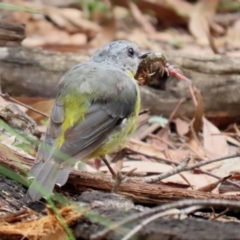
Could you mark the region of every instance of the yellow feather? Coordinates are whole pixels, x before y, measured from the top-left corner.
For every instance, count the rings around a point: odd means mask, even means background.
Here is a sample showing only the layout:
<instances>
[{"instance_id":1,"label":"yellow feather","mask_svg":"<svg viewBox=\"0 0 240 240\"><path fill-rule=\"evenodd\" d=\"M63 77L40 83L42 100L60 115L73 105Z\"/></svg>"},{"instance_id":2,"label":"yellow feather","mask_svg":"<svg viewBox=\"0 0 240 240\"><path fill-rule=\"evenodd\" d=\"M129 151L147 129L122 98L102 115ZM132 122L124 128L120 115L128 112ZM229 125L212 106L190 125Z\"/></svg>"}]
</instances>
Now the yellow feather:
<instances>
[{"instance_id":1,"label":"yellow feather","mask_svg":"<svg viewBox=\"0 0 240 240\"><path fill-rule=\"evenodd\" d=\"M87 111L88 107L86 103L86 96L80 94L76 92L72 92L72 93L67 95L63 100L64 104L64 121L63 121L61 134L58 139L56 143L56 147L61 147L64 142L65 138L65 133L67 129L75 125L75 123L79 123L83 121L84 121L85 115Z\"/></svg>"}]
</instances>

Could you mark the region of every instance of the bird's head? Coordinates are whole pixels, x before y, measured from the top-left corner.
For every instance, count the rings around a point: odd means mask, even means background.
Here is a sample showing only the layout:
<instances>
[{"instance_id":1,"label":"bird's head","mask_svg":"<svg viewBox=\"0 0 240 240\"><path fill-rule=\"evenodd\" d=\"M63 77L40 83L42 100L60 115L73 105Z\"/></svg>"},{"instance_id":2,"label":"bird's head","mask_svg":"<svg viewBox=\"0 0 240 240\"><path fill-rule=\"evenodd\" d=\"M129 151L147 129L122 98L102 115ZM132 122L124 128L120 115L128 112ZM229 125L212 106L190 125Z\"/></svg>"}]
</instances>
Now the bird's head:
<instances>
[{"instance_id":1,"label":"bird's head","mask_svg":"<svg viewBox=\"0 0 240 240\"><path fill-rule=\"evenodd\" d=\"M120 40L118 41L114 41L107 44L103 46L91 57L91 61L97 62L105 64L109 64L120 68L123 70L128 72L134 77L137 72L140 63L148 54L148 52L140 50L137 44L126 40Z\"/></svg>"}]
</instances>

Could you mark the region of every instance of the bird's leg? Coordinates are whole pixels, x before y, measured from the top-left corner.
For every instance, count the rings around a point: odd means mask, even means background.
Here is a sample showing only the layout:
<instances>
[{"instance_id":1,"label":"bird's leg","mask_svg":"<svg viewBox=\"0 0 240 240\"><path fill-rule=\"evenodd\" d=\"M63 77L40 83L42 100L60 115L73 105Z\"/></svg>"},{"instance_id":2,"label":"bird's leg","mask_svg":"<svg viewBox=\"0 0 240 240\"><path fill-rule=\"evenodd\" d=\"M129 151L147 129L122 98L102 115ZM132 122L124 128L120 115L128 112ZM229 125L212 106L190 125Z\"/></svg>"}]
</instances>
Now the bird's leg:
<instances>
[{"instance_id":1,"label":"bird's leg","mask_svg":"<svg viewBox=\"0 0 240 240\"><path fill-rule=\"evenodd\" d=\"M115 172L112 168L109 163L105 157L106 156L100 158L102 159L109 170L111 172L113 179L116 179L117 176Z\"/></svg>"},{"instance_id":2,"label":"bird's leg","mask_svg":"<svg viewBox=\"0 0 240 240\"><path fill-rule=\"evenodd\" d=\"M105 157L102 157L102 159L108 168L111 173L114 180L115 180L114 185L111 192L112 192L116 193L121 183L125 178L125 176L121 174L121 172L120 171L116 173L115 172L112 168L109 163ZM111 162L115 163L122 159L123 158L125 154L125 150L124 149L120 151L116 153L116 154L113 158Z\"/></svg>"}]
</instances>

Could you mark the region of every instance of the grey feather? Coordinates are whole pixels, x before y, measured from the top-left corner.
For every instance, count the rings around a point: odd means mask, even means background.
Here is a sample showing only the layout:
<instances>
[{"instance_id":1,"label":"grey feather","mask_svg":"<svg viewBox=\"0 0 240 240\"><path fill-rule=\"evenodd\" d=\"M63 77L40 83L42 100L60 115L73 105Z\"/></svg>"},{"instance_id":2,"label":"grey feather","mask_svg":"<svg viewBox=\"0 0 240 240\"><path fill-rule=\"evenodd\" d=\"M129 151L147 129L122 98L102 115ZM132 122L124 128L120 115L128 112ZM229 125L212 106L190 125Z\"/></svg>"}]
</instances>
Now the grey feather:
<instances>
[{"instance_id":1,"label":"grey feather","mask_svg":"<svg viewBox=\"0 0 240 240\"><path fill-rule=\"evenodd\" d=\"M55 185L58 176L59 166L59 165L52 161L48 161L41 165L41 170L40 168L39 172L28 190L28 191L25 197L25 201L30 202L35 201L39 199L43 196L47 199L51 194Z\"/></svg>"},{"instance_id":2,"label":"grey feather","mask_svg":"<svg viewBox=\"0 0 240 240\"><path fill-rule=\"evenodd\" d=\"M58 99L55 104L52 110L51 117L51 118L54 123L59 124L63 122L64 118L64 104Z\"/></svg>"},{"instance_id":3,"label":"grey feather","mask_svg":"<svg viewBox=\"0 0 240 240\"><path fill-rule=\"evenodd\" d=\"M76 161L69 161L60 157L59 152L70 157L77 157L81 159L85 158L100 146L107 140L111 133L119 128L119 122L127 118L133 113L136 100L136 85L126 72L127 69L132 72L136 72L139 61L138 57L126 59L127 49L129 42L124 42L120 44L116 53L112 44L108 50L113 52L102 58L100 53L104 53L108 47L97 52L93 58L89 62L76 65L64 74L59 83L60 88L58 96L52 111L44 141L41 145L34 164L29 174L35 178L26 195L33 201L40 199L42 195L35 187L37 181L46 191L48 197L51 193L55 184L62 185L66 183L69 173L71 172ZM73 91L77 91L80 95L84 95L86 99L85 103L88 108L84 121L76 124L68 129L65 133L64 144L58 149L54 146L62 132L62 123L66 117L64 109L64 99ZM117 62L118 57L121 64L125 58L125 63L120 66ZM138 51L137 46L132 43L129 45Z\"/></svg>"}]
</instances>

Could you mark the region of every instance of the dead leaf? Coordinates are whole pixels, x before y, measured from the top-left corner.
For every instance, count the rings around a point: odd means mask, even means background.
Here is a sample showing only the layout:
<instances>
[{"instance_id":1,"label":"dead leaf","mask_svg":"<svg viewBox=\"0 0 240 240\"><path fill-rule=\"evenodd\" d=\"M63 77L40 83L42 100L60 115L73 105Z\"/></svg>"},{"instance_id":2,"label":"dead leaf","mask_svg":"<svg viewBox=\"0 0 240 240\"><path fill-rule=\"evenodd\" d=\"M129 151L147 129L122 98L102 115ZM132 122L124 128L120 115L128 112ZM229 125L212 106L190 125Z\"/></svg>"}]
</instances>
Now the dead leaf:
<instances>
[{"instance_id":1,"label":"dead leaf","mask_svg":"<svg viewBox=\"0 0 240 240\"><path fill-rule=\"evenodd\" d=\"M204 150L199 141L195 138L191 137L187 142L186 144L188 148L192 150L200 159L205 159L206 155Z\"/></svg>"},{"instance_id":2,"label":"dead leaf","mask_svg":"<svg viewBox=\"0 0 240 240\"><path fill-rule=\"evenodd\" d=\"M225 161L222 161L222 166L217 169L213 171L214 174L220 177L224 177L230 174L231 172L236 171L240 171L240 158L238 157L230 159L229 159Z\"/></svg>"},{"instance_id":3,"label":"dead leaf","mask_svg":"<svg viewBox=\"0 0 240 240\"><path fill-rule=\"evenodd\" d=\"M194 134L195 134L197 138L199 133L202 130L203 122L204 106L202 96L199 90L195 87L194 86L195 95L196 93L197 106L196 106L194 118L192 124L192 128L194 129L191 129L191 125L189 131L186 135L190 137ZM194 133L191 131L194 130Z\"/></svg>"},{"instance_id":4,"label":"dead leaf","mask_svg":"<svg viewBox=\"0 0 240 240\"><path fill-rule=\"evenodd\" d=\"M198 188L197 191L210 192L212 192L216 187L217 189L217 187L221 182L225 181L225 180L230 178L230 176L226 176L228 177L225 177L214 182L202 187Z\"/></svg>"},{"instance_id":5,"label":"dead leaf","mask_svg":"<svg viewBox=\"0 0 240 240\"><path fill-rule=\"evenodd\" d=\"M229 150L227 142L226 136L222 135L220 135L220 130L205 118L203 118L203 124L204 122L203 129L203 141L204 149L208 150L207 151L207 153L208 157L211 153L211 157L219 157L226 156L229 154Z\"/></svg>"},{"instance_id":6,"label":"dead leaf","mask_svg":"<svg viewBox=\"0 0 240 240\"><path fill-rule=\"evenodd\" d=\"M189 130L185 135L190 138L188 139L187 143L186 141L187 146L197 154L200 158L204 158L205 157L205 153L202 145L199 138L199 134L202 129L203 123L203 117L204 109L202 97L200 91L196 88L194 88L196 94L197 104L193 121L190 123Z\"/></svg>"},{"instance_id":7,"label":"dead leaf","mask_svg":"<svg viewBox=\"0 0 240 240\"><path fill-rule=\"evenodd\" d=\"M31 107L40 111L46 114L50 115L52 107L53 107L55 100L56 99L49 99L47 100L41 101L34 104ZM43 120L46 120L46 117L41 115L40 114L35 112L31 110L27 110L26 115L27 113L32 119L36 121L36 123L41 124L42 119Z\"/></svg>"},{"instance_id":8,"label":"dead leaf","mask_svg":"<svg viewBox=\"0 0 240 240\"><path fill-rule=\"evenodd\" d=\"M192 34L197 40L200 44L207 44L208 46L208 36L210 32L210 24L215 13L217 5L218 5L218 0L199 0L192 11L189 23L189 29Z\"/></svg>"},{"instance_id":9,"label":"dead leaf","mask_svg":"<svg viewBox=\"0 0 240 240\"><path fill-rule=\"evenodd\" d=\"M144 154L151 156L155 156L166 159L165 158L165 155L163 153L160 149L153 146L149 144L133 139L131 139L129 143L129 147L138 152Z\"/></svg>"},{"instance_id":10,"label":"dead leaf","mask_svg":"<svg viewBox=\"0 0 240 240\"><path fill-rule=\"evenodd\" d=\"M182 150L178 149L176 150L169 149L165 150L167 153L170 159L177 163L179 163L188 155L189 151L190 150Z\"/></svg>"},{"instance_id":11,"label":"dead leaf","mask_svg":"<svg viewBox=\"0 0 240 240\"><path fill-rule=\"evenodd\" d=\"M184 136L189 130L189 122L186 121L179 118L175 119L174 121L176 125L176 128L177 132L180 136Z\"/></svg>"}]
</instances>

